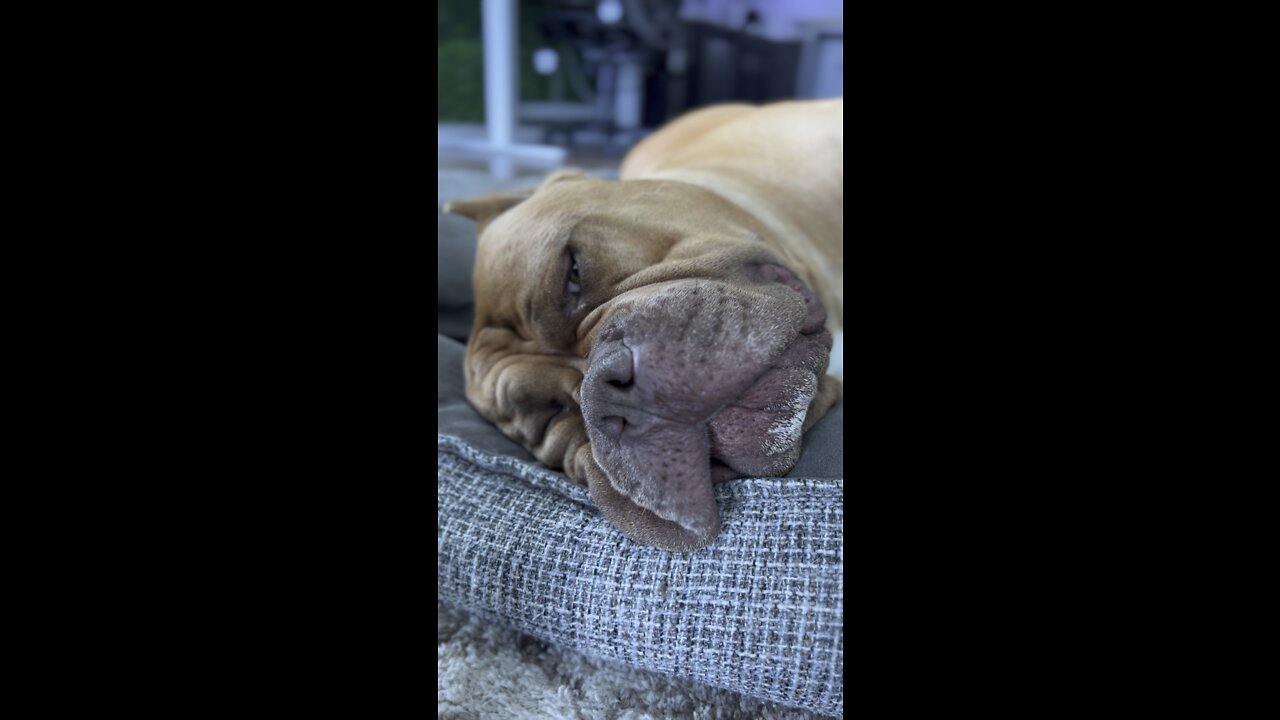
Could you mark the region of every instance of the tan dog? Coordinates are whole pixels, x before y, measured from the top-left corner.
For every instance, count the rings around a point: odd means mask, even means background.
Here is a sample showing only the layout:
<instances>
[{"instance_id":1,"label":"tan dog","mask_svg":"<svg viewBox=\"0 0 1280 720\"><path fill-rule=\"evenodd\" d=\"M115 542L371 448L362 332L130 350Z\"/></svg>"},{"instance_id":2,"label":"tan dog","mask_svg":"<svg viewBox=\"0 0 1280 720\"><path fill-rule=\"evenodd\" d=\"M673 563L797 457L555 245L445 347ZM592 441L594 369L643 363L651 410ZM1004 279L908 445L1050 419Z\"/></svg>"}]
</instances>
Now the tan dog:
<instances>
[{"instance_id":1,"label":"tan dog","mask_svg":"<svg viewBox=\"0 0 1280 720\"><path fill-rule=\"evenodd\" d=\"M673 551L703 547L718 535L720 522L711 482L739 477L784 475L798 460L801 434L841 396L841 382L825 374L833 332L843 328L843 100L781 103L760 108L739 105L708 108L676 120L635 147L623 162L620 182L597 180L572 170L553 173L537 190L452 203L446 209L475 219L480 231L474 278L476 318L466 355L467 397L480 413L533 452L541 461L588 485L601 511L631 539Z\"/></svg>"}]
</instances>

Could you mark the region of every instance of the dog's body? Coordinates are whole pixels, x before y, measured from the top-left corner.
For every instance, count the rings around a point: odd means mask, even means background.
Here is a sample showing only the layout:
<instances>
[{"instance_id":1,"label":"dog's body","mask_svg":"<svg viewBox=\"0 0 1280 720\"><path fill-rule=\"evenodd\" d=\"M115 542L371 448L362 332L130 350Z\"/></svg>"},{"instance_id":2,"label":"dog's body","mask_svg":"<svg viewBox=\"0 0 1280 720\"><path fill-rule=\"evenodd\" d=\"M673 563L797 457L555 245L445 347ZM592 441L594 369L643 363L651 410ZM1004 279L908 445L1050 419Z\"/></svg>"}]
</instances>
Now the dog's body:
<instances>
[{"instance_id":1,"label":"dog's body","mask_svg":"<svg viewBox=\"0 0 1280 720\"><path fill-rule=\"evenodd\" d=\"M843 101L783 103L765 107L719 106L683 117L637 145L623 162L621 182L600 181L571 171L553 174L533 194L502 195L454 204L448 209L477 219L481 232L475 272L476 322L467 350L467 395L481 413L542 460L588 486L605 515L636 541L671 549L691 549L712 542L720 528L711 488L712 480L785 474L799 458L800 434L840 398L840 383L825 374L832 334L843 325Z\"/></svg>"},{"instance_id":2,"label":"dog's body","mask_svg":"<svg viewBox=\"0 0 1280 720\"><path fill-rule=\"evenodd\" d=\"M664 179L685 182L710 190L747 210L771 231L762 237L818 295L826 307L833 332L843 328L843 99L823 102L790 102L761 107L742 105L714 106L685 116L633 148L621 167L621 179Z\"/></svg>"}]
</instances>

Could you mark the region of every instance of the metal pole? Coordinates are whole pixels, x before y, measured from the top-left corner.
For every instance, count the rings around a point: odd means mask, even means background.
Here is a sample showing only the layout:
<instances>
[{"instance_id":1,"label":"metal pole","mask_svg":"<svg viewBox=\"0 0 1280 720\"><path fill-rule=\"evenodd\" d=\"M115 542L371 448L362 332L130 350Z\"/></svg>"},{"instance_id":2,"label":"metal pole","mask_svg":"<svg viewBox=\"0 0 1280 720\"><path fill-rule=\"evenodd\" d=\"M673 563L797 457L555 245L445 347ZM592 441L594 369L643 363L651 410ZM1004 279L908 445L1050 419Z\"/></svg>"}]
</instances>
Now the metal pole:
<instances>
[{"instance_id":1,"label":"metal pole","mask_svg":"<svg viewBox=\"0 0 1280 720\"><path fill-rule=\"evenodd\" d=\"M490 173L502 179L510 179L513 174L512 160L505 153L514 143L517 92L516 75L517 42L516 38L517 12L515 0L483 0L482 11L486 126L489 141L496 155L490 162Z\"/></svg>"}]
</instances>

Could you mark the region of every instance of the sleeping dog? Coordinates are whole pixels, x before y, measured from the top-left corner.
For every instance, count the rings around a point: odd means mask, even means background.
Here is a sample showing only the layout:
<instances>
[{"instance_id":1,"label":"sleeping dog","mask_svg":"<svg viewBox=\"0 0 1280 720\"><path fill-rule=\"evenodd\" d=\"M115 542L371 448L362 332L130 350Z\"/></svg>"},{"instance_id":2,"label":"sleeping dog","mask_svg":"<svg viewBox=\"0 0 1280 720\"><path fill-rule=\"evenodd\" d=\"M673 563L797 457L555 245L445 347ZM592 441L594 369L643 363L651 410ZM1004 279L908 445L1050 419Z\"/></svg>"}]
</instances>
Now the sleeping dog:
<instances>
[{"instance_id":1,"label":"sleeping dog","mask_svg":"<svg viewBox=\"0 0 1280 720\"><path fill-rule=\"evenodd\" d=\"M624 534L641 543L676 551L704 547L719 535L720 521L711 483L739 477L783 475L799 457L801 436L842 394L841 382L826 373L833 335L843 322L843 100L717 106L682 117L637 145L623 161L620 181L597 180L574 170L553 173L536 190L451 203L444 209L475 219L480 231L473 283L476 315L465 358L466 396L479 412L546 464L587 485L601 510Z\"/></svg>"}]
</instances>

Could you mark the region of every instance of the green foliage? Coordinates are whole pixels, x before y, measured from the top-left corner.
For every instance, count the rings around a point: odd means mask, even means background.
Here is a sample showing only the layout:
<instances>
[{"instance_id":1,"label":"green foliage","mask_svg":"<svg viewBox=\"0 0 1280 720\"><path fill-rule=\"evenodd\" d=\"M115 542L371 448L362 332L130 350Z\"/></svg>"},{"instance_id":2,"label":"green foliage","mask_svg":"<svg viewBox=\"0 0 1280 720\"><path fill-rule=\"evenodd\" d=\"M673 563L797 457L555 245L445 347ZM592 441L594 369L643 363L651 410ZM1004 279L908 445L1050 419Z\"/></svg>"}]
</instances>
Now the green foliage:
<instances>
[{"instance_id":1,"label":"green foliage","mask_svg":"<svg viewBox=\"0 0 1280 720\"><path fill-rule=\"evenodd\" d=\"M474 122L483 121L483 56L481 42L481 0L440 0L438 7L438 119L442 121ZM546 99L548 92L548 80L533 70L531 57L534 50L548 44L537 27L549 4L549 0L524 0L519 3L519 94L521 99Z\"/></svg>"},{"instance_id":2,"label":"green foliage","mask_svg":"<svg viewBox=\"0 0 1280 720\"><path fill-rule=\"evenodd\" d=\"M438 48L438 119L442 121L467 122L483 122L482 48L479 41L455 40L441 43Z\"/></svg>"},{"instance_id":3,"label":"green foliage","mask_svg":"<svg viewBox=\"0 0 1280 720\"><path fill-rule=\"evenodd\" d=\"M439 0L438 5L438 39L440 43L465 38L471 38L478 42L481 35L481 0Z\"/></svg>"},{"instance_id":4,"label":"green foliage","mask_svg":"<svg viewBox=\"0 0 1280 720\"><path fill-rule=\"evenodd\" d=\"M533 68L532 56L535 49L551 45L539 29L541 20L551 3L546 0L524 0L519 2L520 8L519 25L517 33L520 42L518 62L520 79L519 86L519 97L523 100L546 100L549 92L549 81L547 76L539 75Z\"/></svg>"}]
</instances>

